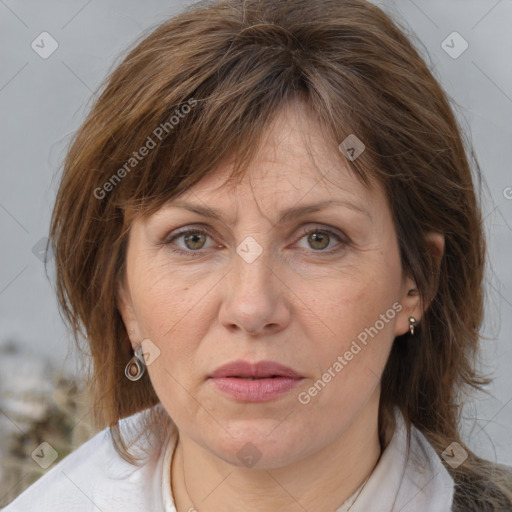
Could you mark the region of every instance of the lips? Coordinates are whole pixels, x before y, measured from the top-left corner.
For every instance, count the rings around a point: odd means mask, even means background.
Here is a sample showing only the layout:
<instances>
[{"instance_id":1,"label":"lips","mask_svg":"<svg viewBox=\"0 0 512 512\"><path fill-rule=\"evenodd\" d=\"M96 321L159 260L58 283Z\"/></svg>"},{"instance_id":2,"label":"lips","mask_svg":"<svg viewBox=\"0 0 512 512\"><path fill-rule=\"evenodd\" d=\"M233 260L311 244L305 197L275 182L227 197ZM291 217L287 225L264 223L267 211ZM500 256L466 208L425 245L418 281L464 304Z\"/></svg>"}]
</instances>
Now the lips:
<instances>
[{"instance_id":1,"label":"lips","mask_svg":"<svg viewBox=\"0 0 512 512\"><path fill-rule=\"evenodd\" d=\"M224 365L215 370L209 377L214 379L223 378L238 378L250 380L265 379L284 377L295 379L300 379L304 377L291 368L273 361L262 361L253 364L247 361L238 360Z\"/></svg>"},{"instance_id":2,"label":"lips","mask_svg":"<svg viewBox=\"0 0 512 512\"><path fill-rule=\"evenodd\" d=\"M304 377L291 368L272 361L262 361L254 364L246 361L238 360L221 366L210 375L208 380L218 392L227 397L238 402L267 402L281 397L290 396L290 391L299 385Z\"/></svg>"}]
</instances>

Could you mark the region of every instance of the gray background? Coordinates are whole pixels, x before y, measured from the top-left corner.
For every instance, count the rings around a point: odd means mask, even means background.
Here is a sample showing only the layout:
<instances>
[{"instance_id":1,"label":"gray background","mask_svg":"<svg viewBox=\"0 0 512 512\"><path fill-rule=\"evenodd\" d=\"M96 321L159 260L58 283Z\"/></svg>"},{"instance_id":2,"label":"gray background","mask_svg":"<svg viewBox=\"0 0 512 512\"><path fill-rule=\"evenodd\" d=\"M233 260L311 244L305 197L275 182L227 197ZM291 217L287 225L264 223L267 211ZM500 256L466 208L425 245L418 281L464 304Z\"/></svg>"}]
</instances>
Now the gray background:
<instances>
[{"instance_id":1,"label":"gray background","mask_svg":"<svg viewBox=\"0 0 512 512\"><path fill-rule=\"evenodd\" d=\"M184 1L79 0L0 0L1 67L0 82L1 135L0 164L0 223L1 245L0 276L0 349L12 345L18 349L17 356L4 356L11 377L0 371L0 384L16 386L16 375L26 383L34 373L27 365L35 360L46 361L54 367L43 371L81 372L72 343L59 315L53 287L48 280L37 252L38 242L46 236L63 158L72 133L79 127L90 104L93 92L121 57L121 52L147 29L159 23L188 3ZM482 363L486 372L497 378L489 389L491 396L482 395L466 405L464 427L469 445L478 453L492 460L512 464L512 294L511 250L512 246L512 141L510 123L512 116L512 0L398 0L377 3L407 26L416 39L415 43L452 99L458 117L473 143L485 178L483 208L488 239L489 269L487 276L487 303L482 345ZM48 59L42 59L30 46L43 31L50 33L60 46ZM441 44L454 30L468 42L468 49L457 58L451 58ZM453 51L460 49L460 40L454 39Z\"/></svg>"}]
</instances>

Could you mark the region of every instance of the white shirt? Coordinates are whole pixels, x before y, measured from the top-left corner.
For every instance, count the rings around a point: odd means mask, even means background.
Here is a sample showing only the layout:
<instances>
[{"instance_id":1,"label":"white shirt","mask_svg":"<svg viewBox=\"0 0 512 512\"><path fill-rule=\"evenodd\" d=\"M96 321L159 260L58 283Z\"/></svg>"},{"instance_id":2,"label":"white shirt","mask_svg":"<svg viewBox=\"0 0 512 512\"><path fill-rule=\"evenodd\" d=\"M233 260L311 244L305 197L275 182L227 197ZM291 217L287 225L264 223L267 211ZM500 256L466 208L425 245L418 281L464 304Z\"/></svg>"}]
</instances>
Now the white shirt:
<instances>
[{"instance_id":1,"label":"white shirt","mask_svg":"<svg viewBox=\"0 0 512 512\"><path fill-rule=\"evenodd\" d=\"M171 490L170 475L171 462L178 435L175 429L164 443L153 437L136 439L130 451L139 454L146 450L149 455L142 466L137 467L127 462L118 455L113 446L109 431L105 429L93 437L53 467L5 508L2 512L176 512ZM397 412L397 426L393 436L369 478L336 512L378 512L450 512L453 500L454 482L430 444L416 428L412 427L410 455L407 459L407 437L403 417ZM137 426L144 411L120 421L123 433L126 427Z\"/></svg>"}]
</instances>

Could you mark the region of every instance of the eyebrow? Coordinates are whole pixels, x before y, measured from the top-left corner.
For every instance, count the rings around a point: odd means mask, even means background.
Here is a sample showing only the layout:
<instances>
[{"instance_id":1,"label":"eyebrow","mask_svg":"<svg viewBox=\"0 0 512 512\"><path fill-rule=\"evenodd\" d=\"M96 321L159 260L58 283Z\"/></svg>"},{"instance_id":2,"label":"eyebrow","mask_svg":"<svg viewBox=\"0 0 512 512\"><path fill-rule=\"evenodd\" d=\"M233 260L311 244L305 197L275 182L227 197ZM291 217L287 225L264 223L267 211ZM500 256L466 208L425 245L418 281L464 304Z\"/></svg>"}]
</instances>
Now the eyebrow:
<instances>
[{"instance_id":1,"label":"eyebrow","mask_svg":"<svg viewBox=\"0 0 512 512\"><path fill-rule=\"evenodd\" d=\"M341 200L327 200L321 202L310 204L291 207L285 210L281 211L278 219L278 223L286 222L313 213L317 212L330 206L336 205L345 207L353 210L366 216L371 220L372 218L368 211L357 205L347 201ZM221 211L208 206L189 203L180 201L169 204L170 207L177 207L185 209L205 217L223 221L223 215Z\"/></svg>"}]
</instances>

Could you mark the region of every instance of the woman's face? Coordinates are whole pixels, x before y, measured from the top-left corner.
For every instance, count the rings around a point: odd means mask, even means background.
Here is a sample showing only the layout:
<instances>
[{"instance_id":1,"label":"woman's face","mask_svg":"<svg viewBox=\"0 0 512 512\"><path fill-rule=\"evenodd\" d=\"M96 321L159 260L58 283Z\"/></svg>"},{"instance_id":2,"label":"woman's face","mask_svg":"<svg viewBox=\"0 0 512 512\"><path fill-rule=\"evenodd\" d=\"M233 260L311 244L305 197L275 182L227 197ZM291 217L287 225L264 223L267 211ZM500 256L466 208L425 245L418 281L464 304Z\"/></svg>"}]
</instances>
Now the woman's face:
<instances>
[{"instance_id":1,"label":"woman's face","mask_svg":"<svg viewBox=\"0 0 512 512\"><path fill-rule=\"evenodd\" d=\"M366 189L334 155L326 151L320 128L311 120L295 117L293 110L284 109L267 132L268 137L239 185L223 183L230 171L228 163L148 219L134 221L129 237L125 281L120 290L119 307L134 347L147 338L148 371L156 393L183 436L232 465L259 463L259 467L281 467L328 449L354 431L376 430L380 379L394 338L408 330L408 316L420 316L416 295L407 294L415 284L402 274L397 238L386 197L380 188ZM263 365L259 371L250 365L264 361L277 363L293 370L291 377L284 368ZM219 218L191 211L183 205L217 211ZM217 372L224 364L242 361L249 364ZM307 136L316 164L315 168L304 144L303 135ZM295 209L323 204L302 212Z\"/></svg>"}]
</instances>

